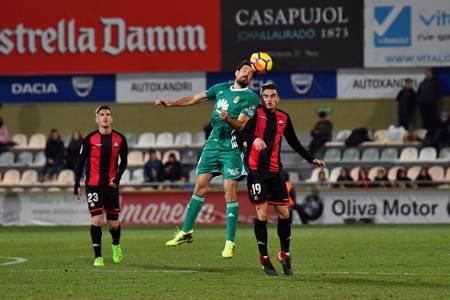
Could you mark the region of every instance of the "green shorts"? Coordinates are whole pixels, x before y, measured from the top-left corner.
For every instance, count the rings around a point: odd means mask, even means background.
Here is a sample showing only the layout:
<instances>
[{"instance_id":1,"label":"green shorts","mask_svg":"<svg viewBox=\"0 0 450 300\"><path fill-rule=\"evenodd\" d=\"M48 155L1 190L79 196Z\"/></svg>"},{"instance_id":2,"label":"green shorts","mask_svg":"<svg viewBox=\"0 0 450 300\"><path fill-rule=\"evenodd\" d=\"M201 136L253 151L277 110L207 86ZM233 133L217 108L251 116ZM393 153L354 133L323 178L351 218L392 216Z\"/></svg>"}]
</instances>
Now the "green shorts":
<instances>
[{"instance_id":1,"label":"green shorts","mask_svg":"<svg viewBox=\"0 0 450 300\"><path fill-rule=\"evenodd\" d=\"M244 162L244 154L239 150L224 151L214 150L203 150L196 169L196 175L207 174L212 174L213 176L217 176L222 174L225 180L240 180L246 177L248 173L247 165Z\"/></svg>"}]
</instances>

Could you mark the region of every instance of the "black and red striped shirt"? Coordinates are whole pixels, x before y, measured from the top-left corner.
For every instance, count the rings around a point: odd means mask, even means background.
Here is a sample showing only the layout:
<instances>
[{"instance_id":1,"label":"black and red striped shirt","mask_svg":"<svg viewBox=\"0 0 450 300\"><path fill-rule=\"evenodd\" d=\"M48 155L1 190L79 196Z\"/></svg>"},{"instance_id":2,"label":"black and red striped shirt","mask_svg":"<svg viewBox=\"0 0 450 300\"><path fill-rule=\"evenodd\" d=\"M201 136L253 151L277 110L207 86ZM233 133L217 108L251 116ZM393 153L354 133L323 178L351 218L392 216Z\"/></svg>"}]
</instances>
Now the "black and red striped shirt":
<instances>
[{"instance_id":1,"label":"black and red striped shirt","mask_svg":"<svg viewBox=\"0 0 450 300\"><path fill-rule=\"evenodd\" d=\"M128 148L126 138L120 133L114 130L109 134L102 134L97 130L87 135L83 140L78 163L75 172L75 186L79 185L84 167L86 167L86 179L85 184L88 186L98 186L105 187L109 186L112 182L118 185L120 181L121 177L127 166L127 162Z\"/></svg>"},{"instance_id":2,"label":"black and red striped shirt","mask_svg":"<svg viewBox=\"0 0 450 300\"><path fill-rule=\"evenodd\" d=\"M247 146L246 157L249 169L255 171L272 172L276 173L282 171L282 164L280 158L282 139L283 135L291 147L306 160L311 163L314 159L301 144L297 137L290 118L287 113L279 109L272 112L260 105L257 109L254 117L248 121L244 130L238 133L238 140L240 143L247 142ZM261 138L267 145L266 149L259 151L254 147L253 142L257 137Z\"/></svg>"}]
</instances>

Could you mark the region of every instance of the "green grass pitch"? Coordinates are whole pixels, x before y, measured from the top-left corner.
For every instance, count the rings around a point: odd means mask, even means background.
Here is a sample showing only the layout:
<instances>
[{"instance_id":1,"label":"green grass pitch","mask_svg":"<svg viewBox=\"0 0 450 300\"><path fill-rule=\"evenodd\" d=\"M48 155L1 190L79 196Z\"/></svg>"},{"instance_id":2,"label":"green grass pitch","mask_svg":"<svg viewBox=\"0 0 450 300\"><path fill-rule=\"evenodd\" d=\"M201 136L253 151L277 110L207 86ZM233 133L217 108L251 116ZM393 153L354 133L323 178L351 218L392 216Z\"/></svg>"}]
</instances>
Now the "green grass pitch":
<instances>
[{"instance_id":1,"label":"green grass pitch","mask_svg":"<svg viewBox=\"0 0 450 300\"><path fill-rule=\"evenodd\" d=\"M283 276L267 277L260 268L252 228L245 226L239 228L235 258L223 260L220 255L224 242L225 229L221 227L199 227L194 233L194 243L173 248L166 248L163 243L173 235L173 228L124 228L122 236L123 262L119 265L113 265L111 258L110 236L108 230L103 229L103 250L106 266L102 268L94 268L88 227L40 227L10 228L0 227L0 299L244 299L450 299L450 225L398 225L394 226L372 225L347 225L343 226L298 226L293 228L291 248L295 275L290 278ZM269 246L276 268L281 271L280 265L274 261L279 247L275 226L270 226L269 231ZM13 260L7 257L18 257L27 259L25 263L7 264Z\"/></svg>"}]
</instances>

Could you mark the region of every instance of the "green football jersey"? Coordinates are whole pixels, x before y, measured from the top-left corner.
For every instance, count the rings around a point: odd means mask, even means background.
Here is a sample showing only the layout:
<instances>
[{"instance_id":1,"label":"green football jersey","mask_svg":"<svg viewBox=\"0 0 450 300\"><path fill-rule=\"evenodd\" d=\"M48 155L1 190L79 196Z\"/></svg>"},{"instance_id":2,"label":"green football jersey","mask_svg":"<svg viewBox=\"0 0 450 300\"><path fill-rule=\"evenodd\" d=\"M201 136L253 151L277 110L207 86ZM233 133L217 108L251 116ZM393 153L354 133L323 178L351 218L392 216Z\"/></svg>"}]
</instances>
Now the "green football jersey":
<instances>
[{"instance_id":1,"label":"green football jersey","mask_svg":"<svg viewBox=\"0 0 450 300\"><path fill-rule=\"evenodd\" d=\"M251 118L252 118L259 102L259 97L251 90L248 87L240 89L233 89L233 82L228 82L224 83L220 83L213 86L206 91L209 100L216 100L212 114L212 119L211 123L212 127L212 131L207 141L204 149L229 150L238 148L238 147L234 130L230 125L220 118L220 114L222 110L227 110L228 114L232 119L237 119L241 113Z\"/></svg>"}]
</instances>

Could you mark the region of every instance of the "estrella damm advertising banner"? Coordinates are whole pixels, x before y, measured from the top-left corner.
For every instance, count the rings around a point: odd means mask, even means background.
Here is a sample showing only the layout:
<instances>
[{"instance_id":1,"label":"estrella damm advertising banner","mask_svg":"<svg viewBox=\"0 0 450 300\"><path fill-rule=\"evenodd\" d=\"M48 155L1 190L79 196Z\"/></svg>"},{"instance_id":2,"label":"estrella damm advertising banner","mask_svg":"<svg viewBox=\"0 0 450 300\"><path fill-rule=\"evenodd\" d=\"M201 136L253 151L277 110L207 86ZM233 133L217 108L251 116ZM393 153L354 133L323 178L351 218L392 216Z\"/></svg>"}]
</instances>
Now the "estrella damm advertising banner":
<instances>
[{"instance_id":1,"label":"estrella damm advertising banner","mask_svg":"<svg viewBox=\"0 0 450 300\"><path fill-rule=\"evenodd\" d=\"M343 67L362 67L363 63L363 0L348 0L344 1L334 0L289 0L279 1L257 0L249 0L245 1L222 1L222 70L233 70L240 60L248 58L253 51L266 51L273 57L275 71L295 71L305 69L331 69Z\"/></svg>"},{"instance_id":2,"label":"estrella damm advertising banner","mask_svg":"<svg viewBox=\"0 0 450 300\"><path fill-rule=\"evenodd\" d=\"M134 0L123 1L119 0L83 0L71 1L49 0L30 1L22 0L4 0L0 10L0 75L36 74L72 74L164 71L218 71L220 67L220 0L160 1Z\"/></svg>"}]
</instances>

